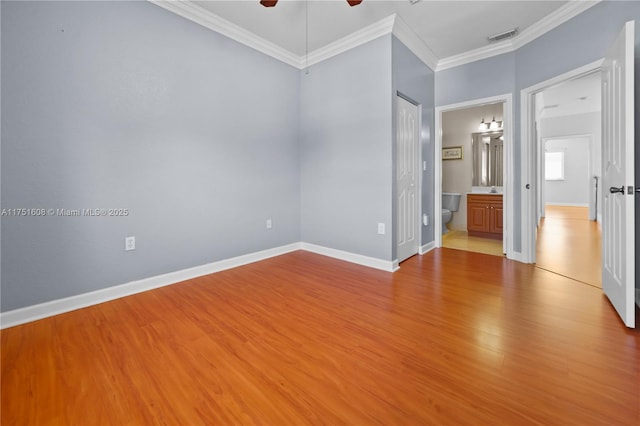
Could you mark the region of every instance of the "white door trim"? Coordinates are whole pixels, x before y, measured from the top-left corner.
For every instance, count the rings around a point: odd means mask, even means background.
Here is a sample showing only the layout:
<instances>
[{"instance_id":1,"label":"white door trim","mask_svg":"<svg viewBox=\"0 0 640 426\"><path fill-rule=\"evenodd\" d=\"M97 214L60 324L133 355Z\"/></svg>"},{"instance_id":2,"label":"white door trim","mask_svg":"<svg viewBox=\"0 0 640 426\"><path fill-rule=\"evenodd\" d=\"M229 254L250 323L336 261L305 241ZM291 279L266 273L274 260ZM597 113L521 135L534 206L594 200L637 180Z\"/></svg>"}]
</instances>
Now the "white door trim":
<instances>
[{"instance_id":1,"label":"white door trim","mask_svg":"<svg viewBox=\"0 0 640 426\"><path fill-rule=\"evenodd\" d=\"M434 184L434 239L436 247L442 247L442 218L441 214L442 204L442 116L445 112L503 102L503 122L504 150L505 180L503 192L503 198L506 212L503 218L504 237L503 242L503 247L508 259L519 260L519 253L514 252L514 221L515 217L514 192L513 178L514 180L515 160L513 154L513 97L511 93L473 100L459 103L435 107L435 142L434 147L435 151Z\"/></svg>"},{"instance_id":2,"label":"white door trim","mask_svg":"<svg viewBox=\"0 0 640 426\"><path fill-rule=\"evenodd\" d=\"M599 70L604 60L601 59L521 90L521 159L520 163L521 173L521 229L521 261L525 263L535 263L536 247L537 213L536 187L538 183L536 166L534 160L537 155L537 143L535 139L535 94L551 87ZM530 184L530 190L526 189L526 184Z\"/></svg>"}]
</instances>

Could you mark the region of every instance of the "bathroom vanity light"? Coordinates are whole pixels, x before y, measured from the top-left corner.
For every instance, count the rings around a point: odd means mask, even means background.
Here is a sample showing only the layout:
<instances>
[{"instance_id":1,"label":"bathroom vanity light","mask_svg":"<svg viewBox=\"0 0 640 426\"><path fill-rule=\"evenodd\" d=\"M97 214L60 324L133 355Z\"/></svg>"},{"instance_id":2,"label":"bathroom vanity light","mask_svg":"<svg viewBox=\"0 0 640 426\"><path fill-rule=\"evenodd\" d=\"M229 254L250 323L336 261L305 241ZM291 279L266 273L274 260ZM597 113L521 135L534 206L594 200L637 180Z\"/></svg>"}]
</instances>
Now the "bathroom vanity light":
<instances>
[{"instance_id":1,"label":"bathroom vanity light","mask_svg":"<svg viewBox=\"0 0 640 426\"><path fill-rule=\"evenodd\" d=\"M491 104L487 106L493 114L492 121L486 123L483 115L479 128L480 132L484 132L488 131L495 132L503 129L503 121L496 121L495 117L496 109L501 108L499 104Z\"/></svg>"},{"instance_id":2,"label":"bathroom vanity light","mask_svg":"<svg viewBox=\"0 0 640 426\"><path fill-rule=\"evenodd\" d=\"M495 115L490 123L486 122L485 121L483 117L479 126L479 130L482 132L487 131L496 131L501 130L503 126L503 122L501 121L495 121Z\"/></svg>"}]
</instances>

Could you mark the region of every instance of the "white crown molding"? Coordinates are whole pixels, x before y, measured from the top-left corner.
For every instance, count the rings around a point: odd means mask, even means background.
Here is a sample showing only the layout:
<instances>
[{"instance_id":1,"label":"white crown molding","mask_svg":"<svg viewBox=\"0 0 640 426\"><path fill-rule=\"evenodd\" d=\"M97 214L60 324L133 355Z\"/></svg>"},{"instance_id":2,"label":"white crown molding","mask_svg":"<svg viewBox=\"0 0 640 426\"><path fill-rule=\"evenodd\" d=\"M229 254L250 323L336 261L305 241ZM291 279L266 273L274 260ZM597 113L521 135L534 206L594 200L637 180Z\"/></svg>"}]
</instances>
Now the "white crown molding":
<instances>
[{"instance_id":1,"label":"white crown molding","mask_svg":"<svg viewBox=\"0 0 640 426\"><path fill-rule=\"evenodd\" d=\"M506 53L514 51L534 40L580 14L597 4L603 0L594 0L592 1L570 1L542 19L524 30L512 39L486 46L456 55L441 59L438 63L436 71L440 71Z\"/></svg>"},{"instance_id":2,"label":"white crown molding","mask_svg":"<svg viewBox=\"0 0 640 426\"><path fill-rule=\"evenodd\" d=\"M325 46L310 52L308 57L297 55L241 27L226 20L187 0L146 0L152 3L258 51L299 69L318 63L391 32L423 62L434 71L440 71L513 51L525 45L597 4L603 0L570 1L544 18L524 30L513 39L486 46L442 59L438 59L434 53L400 17L394 14Z\"/></svg>"},{"instance_id":3,"label":"white crown molding","mask_svg":"<svg viewBox=\"0 0 640 426\"><path fill-rule=\"evenodd\" d=\"M309 66L320 62L373 40L383 35L391 33L394 27L394 23L396 20L396 13L390 16L361 29L325 46L310 52L308 56L308 64ZM305 68L305 59L303 55L300 59L302 64L301 69Z\"/></svg>"},{"instance_id":4,"label":"white crown molding","mask_svg":"<svg viewBox=\"0 0 640 426\"><path fill-rule=\"evenodd\" d=\"M396 16L395 14L381 20L309 53L308 57L297 55L275 44L270 42L251 32L189 1L179 0L146 0L154 4L247 46L292 66L298 69L302 69L361 45L381 36L392 32Z\"/></svg>"},{"instance_id":5,"label":"white crown molding","mask_svg":"<svg viewBox=\"0 0 640 426\"><path fill-rule=\"evenodd\" d=\"M439 60L433 52L404 21L398 16L396 16L393 28L393 34L426 65L432 70L434 70L438 67Z\"/></svg>"},{"instance_id":6,"label":"white crown molding","mask_svg":"<svg viewBox=\"0 0 640 426\"><path fill-rule=\"evenodd\" d=\"M553 12L541 20L535 23L524 30L517 37L512 40L514 49L515 50L525 45L534 40L594 6L603 0L582 0L580 1L570 1Z\"/></svg>"},{"instance_id":7,"label":"white crown molding","mask_svg":"<svg viewBox=\"0 0 640 426\"><path fill-rule=\"evenodd\" d=\"M440 71L480 60L485 59L505 53L512 52L514 49L511 41L505 41L493 44L442 59L438 61L436 71Z\"/></svg>"},{"instance_id":8,"label":"white crown molding","mask_svg":"<svg viewBox=\"0 0 640 426\"><path fill-rule=\"evenodd\" d=\"M221 34L231 39L297 68L301 68L301 58L285 49L260 37L253 33L216 15L189 1L175 0L146 0L152 3L189 20Z\"/></svg>"}]
</instances>

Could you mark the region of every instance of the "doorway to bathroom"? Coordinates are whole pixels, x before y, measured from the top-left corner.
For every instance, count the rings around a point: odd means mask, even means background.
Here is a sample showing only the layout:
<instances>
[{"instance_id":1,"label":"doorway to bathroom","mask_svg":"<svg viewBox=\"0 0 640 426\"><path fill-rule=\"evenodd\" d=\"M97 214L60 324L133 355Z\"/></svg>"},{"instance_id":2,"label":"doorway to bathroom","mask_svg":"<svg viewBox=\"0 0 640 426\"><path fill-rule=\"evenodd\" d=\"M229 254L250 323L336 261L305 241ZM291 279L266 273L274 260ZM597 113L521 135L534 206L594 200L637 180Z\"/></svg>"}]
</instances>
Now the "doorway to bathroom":
<instances>
[{"instance_id":1,"label":"doorway to bathroom","mask_svg":"<svg viewBox=\"0 0 640 426\"><path fill-rule=\"evenodd\" d=\"M511 136L510 116L511 112L511 94L443 107L436 109L436 170L436 210L442 213L436 217L436 246L483 253L500 256L509 255L513 243L511 234L513 214L512 179L513 164L510 144ZM450 202L459 196L459 204Z\"/></svg>"}]
</instances>

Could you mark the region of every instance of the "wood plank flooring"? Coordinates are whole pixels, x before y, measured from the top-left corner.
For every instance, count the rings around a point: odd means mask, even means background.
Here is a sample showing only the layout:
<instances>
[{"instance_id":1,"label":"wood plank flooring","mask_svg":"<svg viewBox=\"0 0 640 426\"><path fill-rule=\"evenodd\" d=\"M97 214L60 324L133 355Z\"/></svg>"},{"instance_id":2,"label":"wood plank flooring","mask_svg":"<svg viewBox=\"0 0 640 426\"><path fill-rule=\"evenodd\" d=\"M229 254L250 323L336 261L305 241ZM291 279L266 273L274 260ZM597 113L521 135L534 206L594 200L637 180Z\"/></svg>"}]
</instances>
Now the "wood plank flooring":
<instances>
[{"instance_id":1,"label":"wood plank flooring","mask_svg":"<svg viewBox=\"0 0 640 426\"><path fill-rule=\"evenodd\" d=\"M537 235L536 256L536 265L541 268L582 282L596 287L601 288L601 229L597 223L588 219L588 207L561 206L546 205L546 218L542 219ZM480 253L502 256L502 242L494 240L468 236L466 232L453 230L443 235L443 247Z\"/></svg>"},{"instance_id":2,"label":"wood plank flooring","mask_svg":"<svg viewBox=\"0 0 640 426\"><path fill-rule=\"evenodd\" d=\"M598 223L588 219L588 207L561 206L546 205L545 210L546 217L542 219L537 235L536 266L569 277L600 288L602 287L601 253L601 230Z\"/></svg>"},{"instance_id":3,"label":"wood plank flooring","mask_svg":"<svg viewBox=\"0 0 640 426\"><path fill-rule=\"evenodd\" d=\"M1 331L1 425L146 425L251 424L274 425L308 424L395 425L441 424L450 425L640 425L640 332L624 328L600 290L540 269L499 257L448 249L439 249L403 262L400 271L390 274L301 251Z\"/></svg>"},{"instance_id":4,"label":"wood plank flooring","mask_svg":"<svg viewBox=\"0 0 640 426\"><path fill-rule=\"evenodd\" d=\"M475 252L498 256L504 256L503 249L503 244L502 240L497 240L472 236L469 236L467 231L451 230L442 236L442 246L448 248Z\"/></svg>"}]
</instances>

